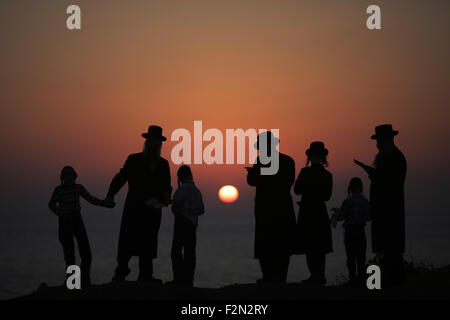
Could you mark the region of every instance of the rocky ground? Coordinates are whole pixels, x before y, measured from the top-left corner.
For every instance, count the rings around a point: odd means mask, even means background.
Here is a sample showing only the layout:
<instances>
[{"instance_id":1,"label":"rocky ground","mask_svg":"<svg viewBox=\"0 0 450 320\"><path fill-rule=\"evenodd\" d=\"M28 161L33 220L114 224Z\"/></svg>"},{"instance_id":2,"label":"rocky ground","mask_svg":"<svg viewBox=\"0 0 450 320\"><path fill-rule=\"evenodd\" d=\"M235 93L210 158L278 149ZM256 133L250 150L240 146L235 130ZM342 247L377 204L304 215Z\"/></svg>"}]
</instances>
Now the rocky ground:
<instances>
[{"instance_id":1,"label":"rocky ground","mask_svg":"<svg viewBox=\"0 0 450 320\"><path fill-rule=\"evenodd\" d=\"M134 282L112 283L97 285L81 290L69 290L64 287L49 287L42 283L37 290L25 296L17 298L16 300L124 300L184 301L207 300L211 301L218 300L316 300L320 299L333 300L377 300L444 299L450 299L450 265L439 269L413 268L408 268L407 277L407 282L401 287L376 290L369 290L365 288L351 288L343 286L310 287L295 283L290 283L283 285L234 284L220 288L187 288L162 285L156 285Z\"/></svg>"}]
</instances>

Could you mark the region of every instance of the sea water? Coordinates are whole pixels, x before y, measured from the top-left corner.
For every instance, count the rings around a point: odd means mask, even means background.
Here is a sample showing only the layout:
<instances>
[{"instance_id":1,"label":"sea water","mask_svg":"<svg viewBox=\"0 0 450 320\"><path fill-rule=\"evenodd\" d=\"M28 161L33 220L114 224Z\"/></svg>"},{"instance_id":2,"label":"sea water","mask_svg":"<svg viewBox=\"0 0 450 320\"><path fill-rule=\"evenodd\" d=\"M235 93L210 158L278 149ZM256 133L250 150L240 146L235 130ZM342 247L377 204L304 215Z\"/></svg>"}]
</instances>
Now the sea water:
<instances>
[{"instance_id":1,"label":"sea water","mask_svg":"<svg viewBox=\"0 0 450 320\"><path fill-rule=\"evenodd\" d=\"M44 281L50 286L61 285L64 280L64 262L61 248L57 236L57 219L45 211L40 219L36 219L34 223L23 224L23 218L10 218L7 223L0 224L0 299L7 299L32 292ZM218 287L235 283L253 283L262 276L257 261L253 258L254 216L250 213L235 213L228 215L210 213L201 217L198 230L197 253L197 266L195 280L195 285L201 287ZM450 226L450 217L430 218L430 215L407 216L407 250L405 255L407 260L428 265L438 266L450 263L450 243L448 233ZM113 213L100 213L88 208L83 213L93 252L92 278L93 284L110 282L116 265L116 254L120 222L120 208ZM172 279L170 254L173 226L173 216L165 208L159 235L158 257L155 261L155 276L167 281ZM333 284L346 281L345 252L343 241L343 230L340 226L333 230L333 240L334 252L327 255L327 263L326 272L329 283ZM307 277L308 273L304 256L292 256L288 276L288 282L298 282ZM136 280L138 271L137 259L133 258L130 263L131 270L129 280ZM370 250L370 226L366 227L368 240L368 259L371 255Z\"/></svg>"}]
</instances>

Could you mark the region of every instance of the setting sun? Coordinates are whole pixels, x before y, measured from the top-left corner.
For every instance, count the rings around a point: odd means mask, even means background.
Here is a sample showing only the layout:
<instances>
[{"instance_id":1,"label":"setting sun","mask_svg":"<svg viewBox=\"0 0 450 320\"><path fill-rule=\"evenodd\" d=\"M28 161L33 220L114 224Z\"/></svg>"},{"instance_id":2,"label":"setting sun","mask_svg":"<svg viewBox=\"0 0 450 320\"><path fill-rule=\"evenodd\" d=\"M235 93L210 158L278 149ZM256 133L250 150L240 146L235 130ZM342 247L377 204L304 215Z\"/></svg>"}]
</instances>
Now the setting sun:
<instances>
[{"instance_id":1,"label":"setting sun","mask_svg":"<svg viewBox=\"0 0 450 320\"><path fill-rule=\"evenodd\" d=\"M226 185L222 187L221 187L218 193L220 200L226 203L231 203L235 201L238 198L239 194L237 188L231 185Z\"/></svg>"}]
</instances>

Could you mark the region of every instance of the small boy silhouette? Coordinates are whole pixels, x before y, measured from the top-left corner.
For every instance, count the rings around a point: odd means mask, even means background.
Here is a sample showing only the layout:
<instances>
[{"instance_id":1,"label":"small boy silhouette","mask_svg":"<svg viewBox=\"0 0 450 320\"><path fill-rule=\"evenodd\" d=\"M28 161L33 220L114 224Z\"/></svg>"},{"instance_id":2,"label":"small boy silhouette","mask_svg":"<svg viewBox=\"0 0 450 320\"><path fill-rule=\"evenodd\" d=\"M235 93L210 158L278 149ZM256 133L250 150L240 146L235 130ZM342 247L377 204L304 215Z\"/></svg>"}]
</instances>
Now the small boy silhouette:
<instances>
[{"instance_id":1,"label":"small boy silhouette","mask_svg":"<svg viewBox=\"0 0 450 320\"><path fill-rule=\"evenodd\" d=\"M173 196L172 205L172 211L175 215L174 232L171 253L173 271L174 277L173 281L166 283L172 285L193 286L196 261L196 231L198 223L198 216L204 214L204 206L200 190L195 186L190 166L184 165L179 168L177 173L178 181L178 188Z\"/></svg>"},{"instance_id":2,"label":"small boy silhouette","mask_svg":"<svg viewBox=\"0 0 450 320\"><path fill-rule=\"evenodd\" d=\"M347 258L347 265L349 273L349 279L348 286L357 285L363 283L365 276L366 248L366 242L365 227L366 221L370 221L369 212L369 201L363 195L363 185L360 178L355 177L350 180L348 188L348 198L343 201L341 208L333 208L332 210L334 213L331 219L331 223L335 228L338 221L344 221L343 226L345 230L344 238Z\"/></svg>"},{"instance_id":3,"label":"small boy silhouette","mask_svg":"<svg viewBox=\"0 0 450 320\"><path fill-rule=\"evenodd\" d=\"M63 248L65 262L67 267L75 264L74 236L76 238L78 245L81 261L81 281L82 287L90 286L90 270L92 259L90 244L84 224L81 215L81 208L79 200L80 196L93 205L102 206L112 208L116 204L111 204L97 198L88 193L86 189L80 184L76 184L77 172L70 166L65 166L60 173L61 184L55 188L51 197L49 204L49 209L59 217L59 239Z\"/></svg>"}]
</instances>

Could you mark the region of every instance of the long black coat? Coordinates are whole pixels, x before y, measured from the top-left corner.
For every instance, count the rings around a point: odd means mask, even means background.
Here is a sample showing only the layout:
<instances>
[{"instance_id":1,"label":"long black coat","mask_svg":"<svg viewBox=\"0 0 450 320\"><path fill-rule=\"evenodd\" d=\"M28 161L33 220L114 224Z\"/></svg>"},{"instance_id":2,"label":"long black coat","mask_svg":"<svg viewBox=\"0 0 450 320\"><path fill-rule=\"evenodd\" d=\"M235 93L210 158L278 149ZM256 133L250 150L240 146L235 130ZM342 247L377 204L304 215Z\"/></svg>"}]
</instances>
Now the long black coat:
<instances>
[{"instance_id":1,"label":"long black coat","mask_svg":"<svg viewBox=\"0 0 450 320\"><path fill-rule=\"evenodd\" d=\"M130 154L120 172L113 179L111 183L108 195L113 196L128 182L129 189L127 195L124 207L119 238L119 255L139 256L144 255L155 258L157 254L157 242L161 219L161 209L151 208L143 203L153 197L163 201L165 192L169 197L172 191L169 165L167 160L159 157L152 172L144 153Z\"/></svg>"},{"instance_id":2,"label":"long black coat","mask_svg":"<svg viewBox=\"0 0 450 320\"><path fill-rule=\"evenodd\" d=\"M294 192L298 195L303 195L299 204L300 208L299 210L297 227L297 244L296 253L302 254L309 253L328 253L333 251L330 223L325 202L330 199L332 192L332 174L319 164L312 164L311 166L303 168L300 172L294 186Z\"/></svg>"},{"instance_id":3,"label":"long black coat","mask_svg":"<svg viewBox=\"0 0 450 320\"><path fill-rule=\"evenodd\" d=\"M375 168L369 172L369 177L371 181L370 194L370 205L372 220L372 245L374 253L382 253L391 252L400 253L404 252L405 246L405 217L404 194L404 185L406 174L407 166L405 157L399 149L395 148L393 152L380 154L377 158Z\"/></svg>"},{"instance_id":4,"label":"long black coat","mask_svg":"<svg viewBox=\"0 0 450 320\"><path fill-rule=\"evenodd\" d=\"M255 228L254 257L258 259L264 257L271 257L283 255L292 255L294 247L295 223L295 214L292 197L290 191L295 179L295 164L292 158L284 154L279 153L279 171L274 175L261 175L260 172L261 165L258 157L256 164L248 171L247 182L250 186L256 187L255 206Z\"/></svg>"}]
</instances>

